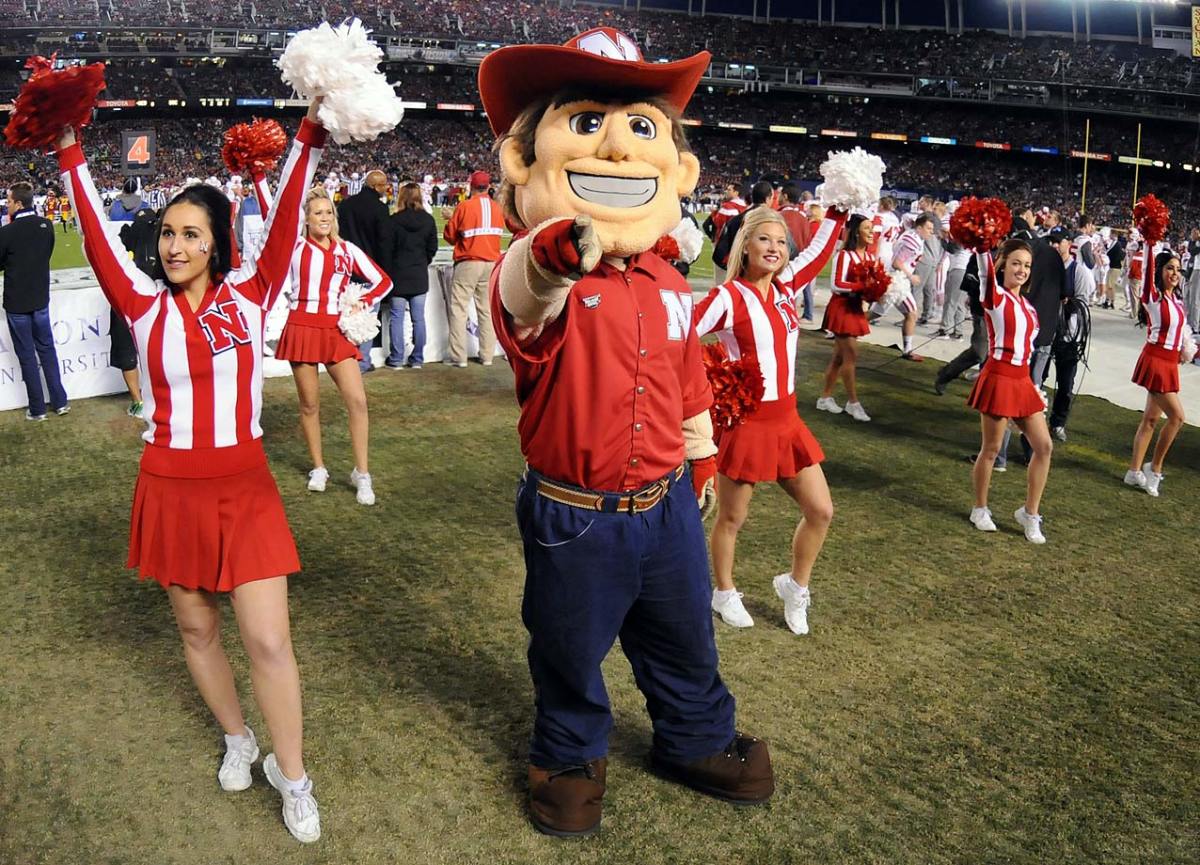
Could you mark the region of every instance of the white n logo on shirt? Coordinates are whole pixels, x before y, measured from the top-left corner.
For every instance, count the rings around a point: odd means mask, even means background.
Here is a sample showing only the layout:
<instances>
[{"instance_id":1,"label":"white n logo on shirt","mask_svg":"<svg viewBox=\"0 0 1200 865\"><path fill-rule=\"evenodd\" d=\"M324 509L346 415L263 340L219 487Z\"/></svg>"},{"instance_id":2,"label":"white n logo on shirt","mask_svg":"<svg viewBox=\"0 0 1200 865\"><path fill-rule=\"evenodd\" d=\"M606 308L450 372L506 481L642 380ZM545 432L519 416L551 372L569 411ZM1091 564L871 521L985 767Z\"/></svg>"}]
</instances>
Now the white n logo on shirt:
<instances>
[{"instance_id":1,"label":"white n logo on shirt","mask_svg":"<svg viewBox=\"0 0 1200 865\"><path fill-rule=\"evenodd\" d=\"M660 295L667 313L668 340L681 341L685 339L688 331L692 326L693 297L689 294L683 295L675 291L660 288Z\"/></svg>"}]
</instances>

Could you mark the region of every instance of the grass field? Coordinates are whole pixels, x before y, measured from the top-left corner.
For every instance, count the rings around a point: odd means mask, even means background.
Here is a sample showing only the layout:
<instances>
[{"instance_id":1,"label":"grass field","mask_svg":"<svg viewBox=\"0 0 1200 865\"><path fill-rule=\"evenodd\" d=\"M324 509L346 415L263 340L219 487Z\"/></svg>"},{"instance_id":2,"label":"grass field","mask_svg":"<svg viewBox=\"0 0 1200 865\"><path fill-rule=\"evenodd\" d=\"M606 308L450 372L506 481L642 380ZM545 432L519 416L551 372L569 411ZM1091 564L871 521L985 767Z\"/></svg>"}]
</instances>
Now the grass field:
<instances>
[{"instance_id":1,"label":"grass field","mask_svg":"<svg viewBox=\"0 0 1200 865\"><path fill-rule=\"evenodd\" d=\"M743 632L716 625L723 673L739 701L739 726L771 741L779 790L768 806L740 811L657 780L642 765L651 738L642 702L619 650L605 664L616 717L603 831L589 841L563 842L538 836L525 820L523 776L532 705L519 612L523 567L511 500L520 467L511 376L505 367L374 374L368 378L377 507L361 509L344 482L319 497L304 491L306 460L289 379L267 381L263 419L268 450L305 566L291 582L294 637L305 689L307 760L322 810L323 840L302 849L285 833L273 793L257 768L251 791L223 795L215 784L221 738L188 677L164 593L122 569L140 441L119 397L77 401L70 416L31 426L16 411L0 414L0 729L0 864L151 863L810 863L1191 863L1200 859L1197 540L1200 439L1185 429L1172 455L1162 499L1120 485L1135 414L1084 396L1074 410L1071 442L1058 448L1044 507L1047 545L1026 544L1010 517L1021 501L1024 477L1018 465L995 479L992 504L1002 531L986 536L970 528L968 454L979 438L961 383L940 400L928 391L933 365L883 365L895 355L863 346L862 393L875 422L861 425L809 409L829 344L806 333L797 377L802 410L825 447L837 516L813 580L812 636L798 639L785 629L769 580L786 566L795 509L774 487L759 490L739 547L737 573L756 627ZM339 482L351 467L344 412L323 378L327 459ZM246 661L234 634L226 637L251 722L265 741L267 731L251 701Z\"/></svg>"}]
</instances>

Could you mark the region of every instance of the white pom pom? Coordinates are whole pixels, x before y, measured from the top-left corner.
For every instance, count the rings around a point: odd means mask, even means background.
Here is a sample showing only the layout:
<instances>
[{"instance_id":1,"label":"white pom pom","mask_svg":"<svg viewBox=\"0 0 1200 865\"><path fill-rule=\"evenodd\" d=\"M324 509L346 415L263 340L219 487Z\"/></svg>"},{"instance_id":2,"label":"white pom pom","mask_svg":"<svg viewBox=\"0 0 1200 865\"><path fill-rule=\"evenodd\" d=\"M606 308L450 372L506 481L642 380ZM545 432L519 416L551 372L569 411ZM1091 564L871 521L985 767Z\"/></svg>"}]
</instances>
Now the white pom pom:
<instances>
[{"instance_id":1,"label":"white pom pom","mask_svg":"<svg viewBox=\"0 0 1200 865\"><path fill-rule=\"evenodd\" d=\"M880 302L885 304L896 305L912 297L911 282L907 274L899 270L891 270L889 274L891 281L890 287L883 297Z\"/></svg>"},{"instance_id":2,"label":"white pom pom","mask_svg":"<svg viewBox=\"0 0 1200 865\"><path fill-rule=\"evenodd\" d=\"M317 27L297 33L289 43L276 63L282 73L282 79L304 97L323 96L335 90L354 85L362 71L373 72L383 57L382 51L369 37L368 32L356 17L335 27L326 22Z\"/></svg>"},{"instance_id":3,"label":"white pom pom","mask_svg":"<svg viewBox=\"0 0 1200 865\"><path fill-rule=\"evenodd\" d=\"M1191 327L1185 321L1184 325L1183 340L1181 351L1181 361L1184 363L1190 363L1195 359L1197 352L1197 344Z\"/></svg>"},{"instance_id":4,"label":"white pom pom","mask_svg":"<svg viewBox=\"0 0 1200 865\"><path fill-rule=\"evenodd\" d=\"M857 210L866 211L875 207L878 202L883 181L882 176L886 168L881 158L865 151L857 146L850 151L830 152L829 157L819 168L825 182L817 187L816 194L824 205L847 211Z\"/></svg>"},{"instance_id":5,"label":"white pom pom","mask_svg":"<svg viewBox=\"0 0 1200 865\"><path fill-rule=\"evenodd\" d=\"M284 81L307 98L324 97L317 117L336 143L345 144L351 141L371 141L395 127L403 117L402 103L377 66L383 56L381 49L369 38L369 32L356 17L333 28L326 22L316 28L300 32L292 39L277 62Z\"/></svg>"},{"instance_id":6,"label":"white pom pom","mask_svg":"<svg viewBox=\"0 0 1200 865\"><path fill-rule=\"evenodd\" d=\"M704 234L691 218L684 217L669 234L676 242L680 251L680 260L688 264L692 263L698 259L702 249L704 238Z\"/></svg>"},{"instance_id":7,"label":"white pom pom","mask_svg":"<svg viewBox=\"0 0 1200 865\"><path fill-rule=\"evenodd\" d=\"M363 293L363 285L349 284L339 298L339 308L340 314L338 324L339 328L350 342L356 345L373 340L378 335L380 328L378 317L372 309L368 308L355 312L354 308L359 302Z\"/></svg>"},{"instance_id":8,"label":"white pom pom","mask_svg":"<svg viewBox=\"0 0 1200 865\"><path fill-rule=\"evenodd\" d=\"M373 141L380 135L392 130L403 117L402 103L384 76L378 72L361 78L354 87L335 90L326 95L318 110L318 118L337 144L346 144L352 141Z\"/></svg>"}]
</instances>

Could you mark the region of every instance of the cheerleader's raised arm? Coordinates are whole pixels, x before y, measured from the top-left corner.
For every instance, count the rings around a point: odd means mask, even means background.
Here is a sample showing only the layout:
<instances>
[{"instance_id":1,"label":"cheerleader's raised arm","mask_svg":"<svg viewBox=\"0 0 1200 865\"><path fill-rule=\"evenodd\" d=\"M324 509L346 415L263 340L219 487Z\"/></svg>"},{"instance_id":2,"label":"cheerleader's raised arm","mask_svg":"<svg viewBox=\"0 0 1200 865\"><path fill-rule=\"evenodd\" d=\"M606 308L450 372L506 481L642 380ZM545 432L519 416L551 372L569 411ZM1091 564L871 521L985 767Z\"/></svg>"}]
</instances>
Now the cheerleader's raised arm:
<instances>
[{"instance_id":1,"label":"cheerleader's raised arm","mask_svg":"<svg viewBox=\"0 0 1200 865\"><path fill-rule=\"evenodd\" d=\"M77 217L82 235L84 252L108 301L131 325L150 310L159 294L165 289L164 283L155 280L136 267L121 242L116 225L107 220L81 146L76 140L74 131L68 128L58 141L58 158L62 182Z\"/></svg>"},{"instance_id":2,"label":"cheerleader's raised arm","mask_svg":"<svg viewBox=\"0 0 1200 865\"><path fill-rule=\"evenodd\" d=\"M314 180L326 138L326 130L315 120L319 101L314 99L298 131L280 179L279 197L267 215L264 230L265 240L260 248L247 251L240 268L228 275L227 282L241 293L258 303L265 309L271 308L287 281L293 252L299 239L304 216L304 196Z\"/></svg>"},{"instance_id":3,"label":"cheerleader's raised arm","mask_svg":"<svg viewBox=\"0 0 1200 865\"><path fill-rule=\"evenodd\" d=\"M996 276L993 258L990 252L976 252L976 258L981 289L980 296L981 306L986 309L993 309L996 305Z\"/></svg>"},{"instance_id":4,"label":"cheerleader's raised arm","mask_svg":"<svg viewBox=\"0 0 1200 865\"><path fill-rule=\"evenodd\" d=\"M837 243L848 216L846 211L833 209L829 211L810 240L809 244L792 259L779 276L781 282L795 286L804 286L811 282L818 276L834 253Z\"/></svg>"}]
</instances>

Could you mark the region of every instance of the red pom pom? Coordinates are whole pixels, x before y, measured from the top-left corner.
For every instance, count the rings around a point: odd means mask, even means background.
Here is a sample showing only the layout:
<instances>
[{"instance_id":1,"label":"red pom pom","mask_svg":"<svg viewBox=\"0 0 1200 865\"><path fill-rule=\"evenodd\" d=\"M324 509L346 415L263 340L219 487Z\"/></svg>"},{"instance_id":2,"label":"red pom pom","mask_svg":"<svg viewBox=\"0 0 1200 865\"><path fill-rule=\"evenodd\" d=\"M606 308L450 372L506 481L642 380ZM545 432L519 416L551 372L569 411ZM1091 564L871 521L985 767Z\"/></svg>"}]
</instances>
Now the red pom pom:
<instances>
[{"instance_id":1,"label":"red pom pom","mask_svg":"<svg viewBox=\"0 0 1200 865\"><path fill-rule=\"evenodd\" d=\"M1138 200L1133 209L1134 221L1139 231L1143 236L1147 244L1151 246L1164 238L1169 221L1169 211L1166 205L1153 194L1147 194Z\"/></svg>"},{"instance_id":2,"label":"red pom pom","mask_svg":"<svg viewBox=\"0 0 1200 865\"><path fill-rule=\"evenodd\" d=\"M717 343L703 345L702 358L714 397L714 403L710 411L716 429L729 429L741 423L756 411L763 397L765 386L760 367L747 359L731 360L723 346Z\"/></svg>"},{"instance_id":3,"label":"red pom pom","mask_svg":"<svg viewBox=\"0 0 1200 865\"><path fill-rule=\"evenodd\" d=\"M876 259L869 259L852 263L848 272L849 281L858 285L857 293L868 303L874 303L882 299L891 286L892 280L886 269L881 262Z\"/></svg>"},{"instance_id":4,"label":"red pom pom","mask_svg":"<svg viewBox=\"0 0 1200 865\"><path fill-rule=\"evenodd\" d=\"M5 138L9 146L18 149L50 148L56 144L65 128L70 127L77 131L91 122L93 109L98 96L105 89L104 64L98 63L53 70L54 55L49 59L38 56L29 58L25 64L32 72L29 79L22 87L14 103L13 111L5 130Z\"/></svg>"},{"instance_id":5,"label":"red pom pom","mask_svg":"<svg viewBox=\"0 0 1200 865\"><path fill-rule=\"evenodd\" d=\"M256 172L266 173L275 169L287 146L287 135L277 121L269 119L256 119L251 123L238 123L225 132L225 143L222 149L222 158L230 173L242 174Z\"/></svg>"},{"instance_id":6,"label":"red pom pom","mask_svg":"<svg viewBox=\"0 0 1200 865\"><path fill-rule=\"evenodd\" d=\"M1009 207L999 198L980 199L973 197L965 197L951 218L950 231L952 238L961 245L976 252L987 252L996 248L1009 235L1012 224L1012 217Z\"/></svg>"},{"instance_id":7,"label":"red pom pom","mask_svg":"<svg viewBox=\"0 0 1200 865\"><path fill-rule=\"evenodd\" d=\"M680 250L677 241L669 235L663 235L655 244L650 251L667 261L678 261L681 256Z\"/></svg>"}]
</instances>

